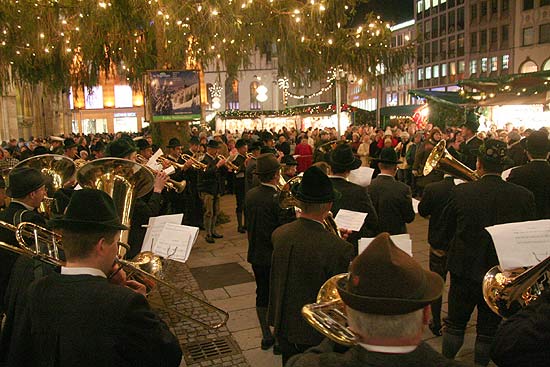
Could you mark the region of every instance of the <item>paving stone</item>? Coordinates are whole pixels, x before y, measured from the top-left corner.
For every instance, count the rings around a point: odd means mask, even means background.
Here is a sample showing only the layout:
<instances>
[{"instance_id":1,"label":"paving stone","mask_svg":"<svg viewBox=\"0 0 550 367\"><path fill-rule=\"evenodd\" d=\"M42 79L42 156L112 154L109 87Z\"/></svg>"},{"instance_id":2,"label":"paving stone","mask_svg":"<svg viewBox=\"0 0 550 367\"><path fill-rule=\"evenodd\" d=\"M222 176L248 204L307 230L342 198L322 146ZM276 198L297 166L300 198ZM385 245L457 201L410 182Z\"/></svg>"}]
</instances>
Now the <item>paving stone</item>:
<instances>
[{"instance_id":1,"label":"paving stone","mask_svg":"<svg viewBox=\"0 0 550 367\"><path fill-rule=\"evenodd\" d=\"M235 332L232 334L234 338L237 342L242 350L247 350L254 349L259 347L261 343L262 337L261 328L253 328L251 329L243 330Z\"/></svg>"},{"instance_id":2,"label":"paving stone","mask_svg":"<svg viewBox=\"0 0 550 367\"><path fill-rule=\"evenodd\" d=\"M230 297L230 296L226 291L224 288L215 288L217 289L205 290L204 289L204 294L206 298L207 298L209 302L217 300L226 299Z\"/></svg>"},{"instance_id":3,"label":"paving stone","mask_svg":"<svg viewBox=\"0 0 550 367\"><path fill-rule=\"evenodd\" d=\"M233 333L237 331L244 330L252 328L259 327L259 323L257 317L255 308L248 309L235 311L230 313L229 322L228 320L227 326L228 330Z\"/></svg>"},{"instance_id":4,"label":"paving stone","mask_svg":"<svg viewBox=\"0 0 550 367\"><path fill-rule=\"evenodd\" d=\"M279 354L277 356L273 354L271 349L266 351L256 348L258 349L247 350L243 352L246 359L250 366L255 367L268 367L266 366L280 367L282 364L282 358Z\"/></svg>"},{"instance_id":5,"label":"paving stone","mask_svg":"<svg viewBox=\"0 0 550 367\"><path fill-rule=\"evenodd\" d=\"M224 287L225 291L232 297L244 295L253 295L255 298L256 290L256 282L255 281L233 285Z\"/></svg>"},{"instance_id":6,"label":"paving stone","mask_svg":"<svg viewBox=\"0 0 550 367\"><path fill-rule=\"evenodd\" d=\"M244 295L242 296L233 297L225 299L212 301L212 304L227 311L234 311L252 308L256 307L255 306L255 296L254 298L249 295Z\"/></svg>"}]
</instances>

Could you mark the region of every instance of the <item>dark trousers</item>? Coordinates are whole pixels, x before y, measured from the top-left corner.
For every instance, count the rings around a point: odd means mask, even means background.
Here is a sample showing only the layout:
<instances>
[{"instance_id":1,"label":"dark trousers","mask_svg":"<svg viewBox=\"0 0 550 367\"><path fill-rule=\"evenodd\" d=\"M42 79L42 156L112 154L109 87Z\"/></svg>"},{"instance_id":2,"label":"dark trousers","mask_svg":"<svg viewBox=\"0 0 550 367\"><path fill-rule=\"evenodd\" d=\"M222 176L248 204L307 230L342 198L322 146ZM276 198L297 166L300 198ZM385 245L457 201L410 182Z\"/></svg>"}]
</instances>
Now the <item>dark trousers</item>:
<instances>
[{"instance_id":1,"label":"dark trousers","mask_svg":"<svg viewBox=\"0 0 550 367\"><path fill-rule=\"evenodd\" d=\"M257 287L256 290L256 307L268 307L269 302L270 284L270 271L271 267L267 266L255 265L253 263L252 267Z\"/></svg>"},{"instance_id":2,"label":"dark trousers","mask_svg":"<svg viewBox=\"0 0 550 367\"><path fill-rule=\"evenodd\" d=\"M312 345L300 344L292 343L288 341L285 336L279 335L277 339L281 351L282 357L282 366L284 367L287 362L292 356L305 352L305 351L310 348L314 346Z\"/></svg>"},{"instance_id":3,"label":"dark trousers","mask_svg":"<svg viewBox=\"0 0 550 367\"><path fill-rule=\"evenodd\" d=\"M236 198L236 214L243 213L244 209L245 191L245 183L244 178L236 178L234 182L234 191Z\"/></svg>"},{"instance_id":4,"label":"dark trousers","mask_svg":"<svg viewBox=\"0 0 550 367\"><path fill-rule=\"evenodd\" d=\"M447 265L446 267L447 259L447 255L442 251L437 251L441 254L437 254L432 250L430 250L429 259L429 266L430 270L436 273L442 277L444 281L446 280L447 270ZM441 317L442 297L441 297L431 303L432 317L434 324L439 326L441 323Z\"/></svg>"},{"instance_id":5,"label":"dark trousers","mask_svg":"<svg viewBox=\"0 0 550 367\"><path fill-rule=\"evenodd\" d=\"M446 330L452 334L463 334L474 308L477 307L477 335L492 337L494 336L501 320L501 318L492 311L487 305L483 297L481 284L472 280L455 275L451 273L451 281L448 300L448 316L445 321Z\"/></svg>"}]
</instances>

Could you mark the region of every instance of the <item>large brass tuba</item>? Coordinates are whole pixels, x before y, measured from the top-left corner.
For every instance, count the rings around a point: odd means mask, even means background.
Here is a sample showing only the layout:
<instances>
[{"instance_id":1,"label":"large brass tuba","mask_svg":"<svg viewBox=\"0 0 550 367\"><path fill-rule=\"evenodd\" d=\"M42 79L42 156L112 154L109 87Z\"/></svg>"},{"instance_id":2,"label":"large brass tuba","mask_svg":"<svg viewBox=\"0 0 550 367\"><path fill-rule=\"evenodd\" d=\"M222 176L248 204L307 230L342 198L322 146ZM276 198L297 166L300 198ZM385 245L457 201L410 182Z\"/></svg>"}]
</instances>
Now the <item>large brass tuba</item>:
<instances>
[{"instance_id":1,"label":"large brass tuba","mask_svg":"<svg viewBox=\"0 0 550 367\"><path fill-rule=\"evenodd\" d=\"M54 198L55 192L60 189L73 178L76 171L76 167L73 161L69 158L64 156L53 154L45 154L28 158L18 163L14 168L25 167L35 168L48 178L45 186L47 194L39 208L40 212L51 218L53 213L58 211Z\"/></svg>"},{"instance_id":2,"label":"large brass tuba","mask_svg":"<svg viewBox=\"0 0 550 367\"><path fill-rule=\"evenodd\" d=\"M445 140L441 140L433 149L426 162L423 171L423 175L426 176L434 170L438 169L455 177L468 181L474 181L480 179L477 173L466 166L451 155L446 148L446 144Z\"/></svg>"},{"instance_id":3,"label":"large brass tuba","mask_svg":"<svg viewBox=\"0 0 550 367\"><path fill-rule=\"evenodd\" d=\"M348 275L346 272L332 277L323 284L318 293L316 303L310 304L303 306L301 312L306 321L322 334L332 340L344 346L352 346L356 344L355 335L348 327L347 322L347 317L344 310L344 305L338 292L336 286L337 282Z\"/></svg>"},{"instance_id":4,"label":"large brass tuba","mask_svg":"<svg viewBox=\"0 0 550 367\"><path fill-rule=\"evenodd\" d=\"M503 317L508 317L512 315L520 309L539 297L543 290L549 287L550 256L545 259L545 260L525 271L521 272L512 271L507 273L503 272L499 266L495 266L488 271L483 279L482 288L483 295L486 302L493 312Z\"/></svg>"},{"instance_id":5,"label":"large brass tuba","mask_svg":"<svg viewBox=\"0 0 550 367\"><path fill-rule=\"evenodd\" d=\"M106 192L113 200L119 216L125 226L130 226L131 213L133 205L135 199L142 197L152 190L154 183L154 177L152 173L143 166L135 162L128 160L116 158L104 158L92 161L83 166L77 173L77 181L81 187L97 189ZM124 244L128 243L129 230L125 230L121 232L120 241ZM124 257L126 250L124 247L120 247L119 256Z\"/></svg>"}]
</instances>

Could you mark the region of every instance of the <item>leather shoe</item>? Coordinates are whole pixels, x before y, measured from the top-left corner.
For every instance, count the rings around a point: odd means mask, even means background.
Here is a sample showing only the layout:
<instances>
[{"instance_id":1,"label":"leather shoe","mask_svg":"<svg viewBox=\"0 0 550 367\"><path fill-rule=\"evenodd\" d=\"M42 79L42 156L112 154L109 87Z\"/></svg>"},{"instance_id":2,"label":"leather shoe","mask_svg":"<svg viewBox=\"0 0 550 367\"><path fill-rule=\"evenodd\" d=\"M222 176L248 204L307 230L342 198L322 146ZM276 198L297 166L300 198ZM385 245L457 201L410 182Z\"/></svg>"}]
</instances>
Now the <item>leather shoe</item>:
<instances>
[{"instance_id":1,"label":"leather shoe","mask_svg":"<svg viewBox=\"0 0 550 367\"><path fill-rule=\"evenodd\" d=\"M433 320L432 319L429 323L429 328L434 335L435 336L442 336L442 329L441 325L433 322Z\"/></svg>"},{"instance_id":2,"label":"leather shoe","mask_svg":"<svg viewBox=\"0 0 550 367\"><path fill-rule=\"evenodd\" d=\"M246 233L246 230L242 227L238 227L238 232L241 233Z\"/></svg>"},{"instance_id":3,"label":"leather shoe","mask_svg":"<svg viewBox=\"0 0 550 367\"><path fill-rule=\"evenodd\" d=\"M217 234L218 233L213 233L212 236L213 238L218 239L223 238L223 235Z\"/></svg>"},{"instance_id":4,"label":"leather shoe","mask_svg":"<svg viewBox=\"0 0 550 367\"><path fill-rule=\"evenodd\" d=\"M261 341L261 349L263 350L267 350L273 346L275 342L275 340L274 338L270 338L266 339L263 338Z\"/></svg>"},{"instance_id":5,"label":"leather shoe","mask_svg":"<svg viewBox=\"0 0 550 367\"><path fill-rule=\"evenodd\" d=\"M213 237L214 236L206 236L205 239L207 243L215 243L215 241Z\"/></svg>"},{"instance_id":6,"label":"leather shoe","mask_svg":"<svg viewBox=\"0 0 550 367\"><path fill-rule=\"evenodd\" d=\"M276 343L273 347L273 354L276 355L281 355L282 353L282 352L278 343Z\"/></svg>"}]
</instances>

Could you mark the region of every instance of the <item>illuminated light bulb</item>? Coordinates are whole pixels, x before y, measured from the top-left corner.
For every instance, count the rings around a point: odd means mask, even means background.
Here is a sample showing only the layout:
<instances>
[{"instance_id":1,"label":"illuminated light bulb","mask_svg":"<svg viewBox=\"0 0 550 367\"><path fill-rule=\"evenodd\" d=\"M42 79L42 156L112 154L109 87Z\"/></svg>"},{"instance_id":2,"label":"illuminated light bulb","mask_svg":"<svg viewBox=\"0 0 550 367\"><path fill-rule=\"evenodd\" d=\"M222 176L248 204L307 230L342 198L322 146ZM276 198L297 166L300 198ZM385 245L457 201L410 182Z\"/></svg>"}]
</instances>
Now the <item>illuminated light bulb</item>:
<instances>
[{"instance_id":1,"label":"illuminated light bulb","mask_svg":"<svg viewBox=\"0 0 550 367\"><path fill-rule=\"evenodd\" d=\"M6 45L6 42L4 41L2 41L1 45L4 46Z\"/></svg>"},{"instance_id":2,"label":"illuminated light bulb","mask_svg":"<svg viewBox=\"0 0 550 367\"><path fill-rule=\"evenodd\" d=\"M300 14L300 10L299 9L295 9L294 12L294 14Z\"/></svg>"},{"instance_id":3,"label":"illuminated light bulb","mask_svg":"<svg viewBox=\"0 0 550 367\"><path fill-rule=\"evenodd\" d=\"M258 94L267 94L268 90L266 86L262 85L258 86L256 90Z\"/></svg>"},{"instance_id":4,"label":"illuminated light bulb","mask_svg":"<svg viewBox=\"0 0 550 367\"><path fill-rule=\"evenodd\" d=\"M99 8L100 7L104 9L107 7L107 4L103 2L99 2L98 6L99 4Z\"/></svg>"},{"instance_id":5,"label":"illuminated light bulb","mask_svg":"<svg viewBox=\"0 0 550 367\"><path fill-rule=\"evenodd\" d=\"M215 10L212 10L211 14L215 16L217 16L219 14L218 10L214 9Z\"/></svg>"},{"instance_id":6,"label":"illuminated light bulb","mask_svg":"<svg viewBox=\"0 0 550 367\"><path fill-rule=\"evenodd\" d=\"M333 44L333 40L331 39L329 39L328 42L329 45L332 45Z\"/></svg>"},{"instance_id":7,"label":"illuminated light bulb","mask_svg":"<svg viewBox=\"0 0 550 367\"><path fill-rule=\"evenodd\" d=\"M303 35L301 38L301 42L304 42L305 38Z\"/></svg>"},{"instance_id":8,"label":"illuminated light bulb","mask_svg":"<svg viewBox=\"0 0 550 367\"><path fill-rule=\"evenodd\" d=\"M45 37L44 33L40 33L40 35L39 35L41 39L44 39Z\"/></svg>"},{"instance_id":9,"label":"illuminated light bulb","mask_svg":"<svg viewBox=\"0 0 550 367\"><path fill-rule=\"evenodd\" d=\"M363 29L362 26L359 26L356 32L357 33L361 33Z\"/></svg>"},{"instance_id":10,"label":"illuminated light bulb","mask_svg":"<svg viewBox=\"0 0 550 367\"><path fill-rule=\"evenodd\" d=\"M198 12L201 12L202 10L202 5L198 5L197 8Z\"/></svg>"},{"instance_id":11,"label":"illuminated light bulb","mask_svg":"<svg viewBox=\"0 0 550 367\"><path fill-rule=\"evenodd\" d=\"M67 48L66 51L68 53L72 52L72 49L71 48Z\"/></svg>"},{"instance_id":12,"label":"illuminated light bulb","mask_svg":"<svg viewBox=\"0 0 550 367\"><path fill-rule=\"evenodd\" d=\"M324 5L320 4L319 9L321 11L325 11L326 9Z\"/></svg>"},{"instance_id":13,"label":"illuminated light bulb","mask_svg":"<svg viewBox=\"0 0 550 367\"><path fill-rule=\"evenodd\" d=\"M49 53L49 49L47 48L44 49L45 53Z\"/></svg>"},{"instance_id":14,"label":"illuminated light bulb","mask_svg":"<svg viewBox=\"0 0 550 367\"><path fill-rule=\"evenodd\" d=\"M360 47L360 43L358 42L356 42L355 45L356 47Z\"/></svg>"},{"instance_id":15,"label":"illuminated light bulb","mask_svg":"<svg viewBox=\"0 0 550 367\"><path fill-rule=\"evenodd\" d=\"M301 18L300 17L296 17L295 20L298 24L301 20Z\"/></svg>"}]
</instances>

